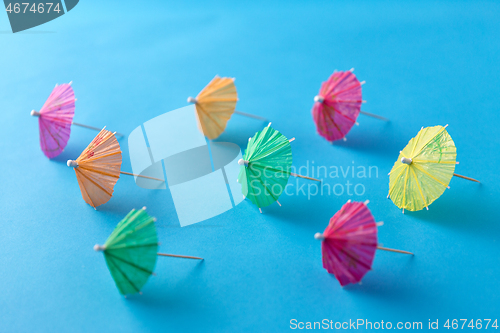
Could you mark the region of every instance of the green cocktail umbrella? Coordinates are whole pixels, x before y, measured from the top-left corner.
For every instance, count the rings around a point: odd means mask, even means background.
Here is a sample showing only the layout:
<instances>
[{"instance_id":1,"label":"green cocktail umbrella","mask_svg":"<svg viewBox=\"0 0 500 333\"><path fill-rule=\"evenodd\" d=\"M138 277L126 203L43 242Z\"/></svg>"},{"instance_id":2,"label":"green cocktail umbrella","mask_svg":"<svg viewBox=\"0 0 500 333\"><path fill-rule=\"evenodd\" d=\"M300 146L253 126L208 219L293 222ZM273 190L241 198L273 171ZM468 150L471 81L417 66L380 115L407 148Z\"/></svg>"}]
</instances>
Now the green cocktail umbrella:
<instances>
[{"instance_id":1,"label":"green cocktail umbrella","mask_svg":"<svg viewBox=\"0 0 500 333\"><path fill-rule=\"evenodd\" d=\"M145 211L146 207L142 209L138 210L133 209L116 227L112 233L108 238L104 245L95 245L94 250L99 251L103 251L106 262L112 276L121 294L125 295L139 293L142 288L153 273L156 263L157 255L203 260L202 258L158 253L158 239L155 224L156 219L148 215Z\"/></svg>"},{"instance_id":2,"label":"green cocktail umbrella","mask_svg":"<svg viewBox=\"0 0 500 333\"><path fill-rule=\"evenodd\" d=\"M317 179L299 175L291 172L292 164L292 154L290 142L295 138L289 140L282 134L278 131L270 127L271 123L269 125L249 139L248 145L244 155L238 162L241 166L238 181L242 186L242 194L258 207L262 214L261 208L270 205L271 203L278 202L278 198L282 194L290 176L299 177L317 181L321 181Z\"/></svg>"}]
</instances>

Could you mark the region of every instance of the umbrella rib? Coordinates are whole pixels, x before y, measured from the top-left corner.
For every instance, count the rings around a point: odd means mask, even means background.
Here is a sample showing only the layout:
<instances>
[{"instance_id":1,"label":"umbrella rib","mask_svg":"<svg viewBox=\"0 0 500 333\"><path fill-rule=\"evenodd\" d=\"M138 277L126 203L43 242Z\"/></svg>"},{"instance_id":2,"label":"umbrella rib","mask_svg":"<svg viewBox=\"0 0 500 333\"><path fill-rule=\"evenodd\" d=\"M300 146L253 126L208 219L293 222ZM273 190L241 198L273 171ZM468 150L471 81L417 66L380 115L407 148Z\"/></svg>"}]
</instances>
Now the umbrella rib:
<instances>
[{"instance_id":1,"label":"umbrella rib","mask_svg":"<svg viewBox=\"0 0 500 333\"><path fill-rule=\"evenodd\" d=\"M67 123L71 124L71 120L69 121L65 120L65 118L70 118L70 115L66 114L62 114L52 115L44 113L43 116L43 117L51 122L58 123L69 124Z\"/></svg>"},{"instance_id":2,"label":"umbrella rib","mask_svg":"<svg viewBox=\"0 0 500 333\"><path fill-rule=\"evenodd\" d=\"M255 197L255 192L253 190L253 186L247 186L248 190L249 190L249 194L251 194L251 196L255 198L256 196ZM247 180L247 182L249 178L247 172L250 173L251 173L251 170L247 168L245 168L245 176ZM261 207L257 204L255 204L258 206L259 209ZM250 182L251 184L251 181Z\"/></svg>"},{"instance_id":3,"label":"umbrella rib","mask_svg":"<svg viewBox=\"0 0 500 333\"><path fill-rule=\"evenodd\" d=\"M427 147L427 146L431 141L432 140L442 133L447 128L443 127L441 130L428 140L416 154L412 155L413 156L415 157L419 155L423 150L423 149ZM415 145L414 149L416 147Z\"/></svg>"},{"instance_id":4,"label":"umbrella rib","mask_svg":"<svg viewBox=\"0 0 500 333\"><path fill-rule=\"evenodd\" d=\"M343 269L342 268L342 272L338 272L348 277L350 281L356 280L356 277L350 272L348 268L347 268L343 265L341 265ZM328 249L328 251L335 259L339 264L342 263L343 259L342 261L341 259L336 252L331 249Z\"/></svg>"},{"instance_id":5,"label":"umbrella rib","mask_svg":"<svg viewBox=\"0 0 500 333\"><path fill-rule=\"evenodd\" d=\"M129 221L134 219L130 216L133 216L136 211L137 210L133 209L127 214L123 220L127 221L127 223L122 224L116 227L112 232L108 240L117 235L121 233L123 229L127 227L130 223L131 222ZM116 241L113 241L113 243L109 243L107 242L105 243L105 247L109 245L111 245L117 243Z\"/></svg>"},{"instance_id":6,"label":"umbrella rib","mask_svg":"<svg viewBox=\"0 0 500 333\"><path fill-rule=\"evenodd\" d=\"M92 208L93 207L95 208L96 206L93 201L89 194L88 193L85 188L85 186L80 186L80 189L84 191L87 197L88 197L92 204ZM75 169L75 173L77 177L77 180L80 181L79 176L80 178L79 172L76 171L76 169Z\"/></svg>"},{"instance_id":7,"label":"umbrella rib","mask_svg":"<svg viewBox=\"0 0 500 333\"><path fill-rule=\"evenodd\" d=\"M261 137L255 135L256 139L260 139L258 143L255 143L255 140L251 142L253 147L256 151L256 147L263 146L261 151L255 153L259 154L255 156L248 156L253 161L260 159L280 150L281 148L286 147L286 144L289 143L284 136L280 132L278 136L277 134L278 132L273 129L275 132L272 133L268 139L267 137L264 143L264 138L267 134L268 128L270 127L266 127L260 134ZM274 147L268 148L267 143L272 140L277 140L282 139L282 143L275 143ZM266 131L266 133L262 134L263 131Z\"/></svg>"},{"instance_id":8,"label":"umbrella rib","mask_svg":"<svg viewBox=\"0 0 500 333\"><path fill-rule=\"evenodd\" d=\"M403 196L403 210L404 210L406 203L406 190L408 178L409 168L407 168L406 171L405 179L404 183Z\"/></svg>"},{"instance_id":9,"label":"umbrella rib","mask_svg":"<svg viewBox=\"0 0 500 333\"><path fill-rule=\"evenodd\" d=\"M204 108L200 106L202 105L196 104L196 107L199 107L203 114L204 114L217 126L219 130L223 130L223 128L211 117L210 113L206 111L207 110L203 109ZM201 121L200 122L201 124Z\"/></svg>"},{"instance_id":10,"label":"umbrella rib","mask_svg":"<svg viewBox=\"0 0 500 333\"><path fill-rule=\"evenodd\" d=\"M334 126L340 134L341 135L345 136L340 129L330 113L331 112L325 112L325 117L327 116L331 122L332 122ZM335 108L332 107L332 108L334 111L335 114Z\"/></svg>"},{"instance_id":11,"label":"umbrella rib","mask_svg":"<svg viewBox=\"0 0 500 333\"><path fill-rule=\"evenodd\" d=\"M141 216L141 210L132 210L125 218L125 219L129 218L128 219L123 225L121 225L120 229L115 229L112 233L112 235L120 235L115 238L114 238L112 243L109 244L115 244L121 241L130 235L127 233L123 233L122 235L122 231L133 223L137 219L140 214ZM148 218L147 222L143 222L146 224L150 224L151 222L149 219L151 219L154 223L154 219Z\"/></svg>"},{"instance_id":12,"label":"umbrella rib","mask_svg":"<svg viewBox=\"0 0 500 333\"><path fill-rule=\"evenodd\" d=\"M268 150L270 151L263 152L260 154L251 159L251 162L255 162L274 153L279 151L280 149L285 148L287 147L287 143L290 143L287 141L285 141L283 142L273 150Z\"/></svg>"},{"instance_id":13,"label":"umbrella rib","mask_svg":"<svg viewBox=\"0 0 500 333\"><path fill-rule=\"evenodd\" d=\"M415 172L413 168L410 167L410 168L412 172L414 177L415 177L415 181L416 183L423 200L424 204L424 205L428 210L428 206L427 204L424 196L422 190L418 181L418 179Z\"/></svg>"},{"instance_id":14,"label":"umbrella rib","mask_svg":"<svg viewBox=\"0 0 500 333\"><path fill-rule=\"evenodd\" d=\"M455 164L458 162L450 161L441 161L423 160L414 160L411 162L416 163L427 163L444 164Z\"/></svg>"},{"instance_id":15,"label":"umbrella rib","mask_svg":"<svg viewBox=\"0 0 500 333\"><path fill-rule=\"evenodd\" d=\"M121 151L119 150L116 152L110 153L102 155L94 156L90 158L85 159L82 161L88 162L92 162L92 161L107 157L116 155L121 153Z\"/></svg>"},{"instance_id":16,"label":"umbrella rib","mask_svg":"<svg viewBox=\"0 0 500 333\"><path fill-rule=\"evenodd\" d=\"M97 169L85 167L86 166L78 166L78 168L82 168L82 169L90 171L96 173L115 178L119 178L120 177L112 174L97 170Z\"/></svg>"},{"instance_id":17,"label":"umbrella rib","mask_svg":"<svg viewBox=\"0 0 500 333\"><path fill-rule=\"evenodd\" d=\"M112 262L114 266L127 281L135 290L136 292L140 292L140 290L128 277L119 267L114 261L113 257L111 255L110 262Z\"/></svg>"},{"instance_id":18,"label":"umbrella rib","mask_svg":"<svg viewBox=\"0 0 500 333\"><path fill-rule=\"evenodd\" d=\"M415 145L413 147L411 154L412 158L414 156L413 154L416 147L420 138L421 134L423 130L422 128L421 132L420 130L415 141Z\"/></svg>"},{"instance_id":19,"label":"umbrella rib","mask_svg":"<svg viewBox=\"0 0 500 333\"><path fill-rule=\"evenodd\" d=\"M392 170L391 171L389 174L389 175L396 171L397 169L405 165L406 164L401 163L401 164L397 166L397 167Z\"/></svg>"},{"instance_id":20,"label":"umbrella rib","mask_svg":"<svg viewBox=\"0 0 500 333\"><path fill-rule=\"evenodd\" d=\"M336 102L339 103L344 103L355 104L362 103L362 100L351 100L337 99Z\"/></svg>"},{"instance_id":21,"label":"umbrella rib","mask_svg":"<svg viewBox=\"0 0 500 333\"><path fill-rule=\"evenodd\" d=\"M333 110L344 117L345 118L350 121L355 122L355 120L342 113L341 111L336 109L336 108L332 106Z\"/></svg>"},{"instance_id":22,"label":"umbrella rib","mask_svg":"<svg viewBox=\"0 0 500 333\"><path fill-rule=\"evenodd\" d=\"M53 139L57 144L58 148L61 148L59 141L53 136L49 129L45 124L45 122L44 124L42 120L42 122L43 124L46 129L46 130Z\"/></svg>"},{"instance_id":23,"label":"umbrella rib","mask_svg":"<svg viewBox=\"0 0 500 333\"><path fill-rule=\"evenodd\" d=\"M345 78L350 72L351 71L345 71L339 78L335 83L333 86L329 87L329 89L327 87L327 94L329 90L329 92L330 94L334 92L333 91Z\"/></svg>"},{"instance_id":24,"label":"umbrella rib","mask_svg":"<svg viewBox=\"0 0 500 333\"><path fill-rule=\"evenodd\" d=\"M395 181L389 191L389 194L390 196L395 187L396 183ZM400 177L401 175L405 170L406 169L402 169L400 173L399 173L397 177ZM405 166L405 164L401 164L400 166ZM391 172L392 174L392 171Z\"/></svg>"},{"instance_id":25,"label":"umbrella rib","mask_svg":"<svg viewBox=\"0 0 500 333\"><path fill-rule=\"evenodd\" d=\"M349 253L347 252L342 248L338 248L338 250L342 252L347 256L358 263L365 267L365 268L369 270L370 268L370 267L357 258L353 256Z\"/></svg>"},{"instance_id":26,"label":"umbrella rib","mask_svg":"<svg viewBox=\"0 0 500 333\"><path fill-rule=\"evenodd\" d=\"M47 147L47 143L45 137L45 136L40 135L41 140L42 138L43 144L46 148ZM40 118L39 121L39 123L44 121ZM45 127L43 128L46 128L45 124L41 124Z\"/></svg>"},{"instance_id":27,"label":"umbrella rib","mask_svg":"<svg viewBox=\"0 0 500 333\"><path fill-rule=\"evenodd\" d=\"M124 233L115 238L112 244L115 244L120 242L125 239L132 234L130 233ZM155 222L153 218L149 218L148 220L144 221L140 228L137 229L137 226L135 230L134 228L134 232L136 232L144 228L150 224ZM137 217L137 215L133 215L135 216L131 217L129 223L119 232L121 233L124 228L129 226L132 222L134 222Z\"/></svg>"},{"instance_id":28,"label":"umbrella rib","mask_svg":"<svg viewBox=\"0 0 500 333\"><path fill-rule=\"evenodd\" d=\"M151 244L133 245L132 246L122 245L114 246L110 247L106 247L106 250L114 250L126 248L138 248L143 247L158 246L158 243L149 243Z\"/></svg>"},{"instance_id":29,"label":"umbrella rib","mask_svg":"<svg viewBox=\"0 0 500 333\"><path fill-rule=\"evenodd\" d=\"M262 182L260 178L257 178L260 183L266 191L268 193L269 193L274 200L278 200L277 199L272 192L273 191L269 191L266 185ZM250 172L252 172L253 173L251 169Z\"/></svg>"},{"instance_id":30,"label":"umbrella rib","mask_svg":"<svg viewBox=\"0 0 500 333\"><path fill-rule=\"evenodd\" d=\"M355 84L347 88L345 88L345 89L341 91L336 93L335 96L337 96L345 92L356 88L362 86L360 85Z\"/></svg>"},{"instance_id":31,"label":"umbrella rib","mask_svg":"<svg viewBox=\"0 0 500 333\"><path fill-rule=\"evenodd\" d=\"M92 183L96 186L100 188L103 191L109 195L112 196L112 193L110 193L105 189L88 177L82 172L80 172L81 175Z\"/></svg>"},{"instance_id":32,"label":"umbrella rib","mask_svg":"<svg viewBox=\"0 0 500 333\"><path fill-rule=\"evenodd\" d=\"M154 273L144 268L130 262L123 259L112 254L107 251L106 250L106 255L108 255L116 259L137 269L147 273L150 274Z\"/></svg>"},{"instance_id":33,"label":"umbrella rib","mask_svg":"<svg viewBox=\"0 0 500 333\"><path fill-rule=\"evenodd\" d=\"M291 175L292 173L288 171L280 170L276 169L272 167L267 166L263 168L266 170L270 170L276 172L278 172L286 174Z\"/></svg>"},{"instance_id":34,"label":"umbrella rib","mask_svg":"<svg viewBox=\"0 0 500 333\"><path fill-rule=\"evenodd\" d=\"M417 164L415 164L415 167L421 171L432 179L444 186L446 187L449 185L447 185L438 179L433 176L420 166Z\"/></svg>"}]
</instances>

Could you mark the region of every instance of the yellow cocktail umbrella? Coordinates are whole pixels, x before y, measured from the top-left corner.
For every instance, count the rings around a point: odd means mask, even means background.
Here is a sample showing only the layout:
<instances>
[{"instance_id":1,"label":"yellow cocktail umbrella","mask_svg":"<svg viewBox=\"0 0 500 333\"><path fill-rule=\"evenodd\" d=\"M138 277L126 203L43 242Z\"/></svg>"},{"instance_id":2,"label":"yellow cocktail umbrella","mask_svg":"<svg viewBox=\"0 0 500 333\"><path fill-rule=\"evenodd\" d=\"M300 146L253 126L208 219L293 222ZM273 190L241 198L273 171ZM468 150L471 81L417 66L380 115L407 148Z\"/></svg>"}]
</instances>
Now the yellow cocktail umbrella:
<instances>
[{"instance_id":1,"label":"yellow cocktail umbrella","mask_svg":"<svg viewBox=\"0 0 500 333\"><path fill-rule=\"evenodd\" d=\"M416 137L412 138L408 144L401 152L390 173L389 196L395 205L404 210L417 211L427 207L434 201L442 195L450 182L452 177L455 176L477 182L475 179L459 175L454 173L456 163L456 147L450 135L446 130L447 125L422 128Z\"/></svg>"}]
</instances>

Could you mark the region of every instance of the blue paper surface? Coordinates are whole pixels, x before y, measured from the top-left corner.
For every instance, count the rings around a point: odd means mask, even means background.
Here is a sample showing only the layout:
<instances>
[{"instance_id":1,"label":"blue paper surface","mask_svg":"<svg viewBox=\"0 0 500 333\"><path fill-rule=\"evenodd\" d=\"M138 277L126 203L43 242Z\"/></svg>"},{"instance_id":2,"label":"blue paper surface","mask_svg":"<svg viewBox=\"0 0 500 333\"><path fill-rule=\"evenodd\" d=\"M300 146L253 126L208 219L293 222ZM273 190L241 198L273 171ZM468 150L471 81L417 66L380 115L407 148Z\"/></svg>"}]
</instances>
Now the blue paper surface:
<instances>
[{"instance_id":1,"label":"blue paper surface","mask_svg":"<svg viewBox=\"0 0 500 333\"><path fill-rule=\"evenodd\" d=\"M292 318L300 322L365 320L381 322L422 322L424 328L437 319L442 330L446 319L500 319L499 249L500 227L496 212L500 196L499 156L500 48L500 3L492 1L414 1L264 2L107 2L87 0L79 3L71 12L41 26L12 35L6 13L0 13L0 102L3 125L0 135L0 200L2 211L0 234L0 278L3 288L0 300L0 331L11 332L128 332L147 331L190 332L264 332L289 331ZM32 108L39 111L55 84L72 81L77 99L74 121L127 134L153 117L186 105L186 97L195 95L216 75L235 77L239 95L238 110L266 117L287 137L297 137L292 144L294 167L323 175L326 166L329 175L322 192L312 181L292 179L285 195L261 213L248 200L208 220L181 229L169 190L150 190L136 186L133 177L121 176L110 201L96 211L82 200L74 172L65 162L77 157L95 135L93 131L73 126L70 140L63 154L50 161L40 152L37 120L29 115ZM482 180L481 185L454 177L448 190L425 211L404 214L387 198L389 172L398 154L422 126L446 125L457 147L457 173ZM377 220L386 223L378 231L382 245L414 252L414 257L379 251L362 284L343 288L322 267L320 245L313 235L324 230L330 217L348 200L370 200L369 207ZM131 209L145 207L156 217L162 252L202 256L205 262L159 257L156 272L143 289L143 294L123 299L115 287L102 255L92 250L94 244L104 242L116 225ZM354 66L358 79L368 81L363 87L364 110L390 118L388 123L361 115L346 141L331 145L317 135L310 111L319 86L335 69L346 70ZM243 150L249 137L268 124L234 114L219 141L237 143ZM126 137L119 140L123 153L122 171L131 171Z\"/></svg>"}]
</instances>

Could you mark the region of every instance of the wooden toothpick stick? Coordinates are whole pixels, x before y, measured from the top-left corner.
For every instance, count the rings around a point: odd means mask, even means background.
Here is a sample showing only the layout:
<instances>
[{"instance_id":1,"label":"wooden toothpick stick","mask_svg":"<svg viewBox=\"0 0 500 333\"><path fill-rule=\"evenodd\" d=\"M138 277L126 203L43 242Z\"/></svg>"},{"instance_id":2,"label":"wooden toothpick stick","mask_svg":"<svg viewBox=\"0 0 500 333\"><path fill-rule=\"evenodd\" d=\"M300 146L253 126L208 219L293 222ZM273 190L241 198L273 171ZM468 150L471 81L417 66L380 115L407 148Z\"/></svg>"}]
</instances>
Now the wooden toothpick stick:
<instances>
[{"instance_id":1,"label":"wooden toothpick stick","mask_svg":"<svg viewBox=\"0 0 500 333\"><path fill-rule=\"evenodd\" d=\"M160 179L152 177L140 175L135 174L126 172L120 171L121 174L129 175L139 177L148 179L155 180L163 182L165 181L162 179Z\"/></svg>"},{"instance_id":2,"label":"wooden toothpick stick","mask_svg":"<svg viewBox=\"0 0 500 333\"><path fill-rule=\"evenodd\" d=\"M480 183L481 182L477 180L472 178L461 175L454 173L453 176L454 176L468 180Z\"/></svg>"},{"instance_id":3,"label":"wooden toothpick stick","mask_svg":"<svg viewBox=\"0 0 500 333\"><path fill-rule=\"evenodd\" d=\"M244 116L260 120L265 121L267 121L267 119L263 117L258 116L246 113L238 111L234 111L234 113Z\"/></svg>"},{"instance_id":4,"label":"wooden toothpick stick","mask_svg":"<svg viewBox=\"0 0 500 333\"><path fill-rule=\"evenodd\" d=\"M406 251L394 249L378 246L377 245L377 249L386 251L400 253L405 254L414 255L413 253Z\"/></svg>"},{"instance_id":5,"label":"wooden toothpick stick","mask_svg":"<svg viewBox=\"0 0 500 333\"><path fill-rule=\"evenodd\" d=\"M99 128L94 127L87 125L82 124L74 122L72 122L72 125L74 125L82 127L89 129L95 130L97 131L101 131L101 129ZM113 133L115 134L122 137L124 136L123 134L116 132Z\"/></svg>"},{"instance_id":6,"label":"wooden toothpick stick","mask_svg":"<svg viewBox=\"0 0 500 333\"><path fill-rule=\"evenodd\" d=\"M365 115L368 116L379 119L384 121L388 121L390 120L386 118L381 116L370 113L364 111L360 111L360 113Z\"/></svg>"},{"instance_id":7,"label":"wooden toothpick stick","mask_svg":"<svg viewBox=\"0 0 500 333\"><path fill-rule=\"evenodd\" d=\"M157 253L158 256L165 256L169 257L184 258L189 259L204 260L203 258L191 256L176 255L172 254L161 253Z\"/></svg>"},{"instance_id":8,"label":"wooden toothpick stick","mask_svg":"<svg viewBox=\"0 0 500 333\"><path fill-rule=\"evenodd\" d=\"M293 175L291 176L302 178L311 180L321 182L321 180L315 178L299 175L295 173L292 173L291 171L290 175Z\"/></svg>"},{"instance_id":9,"label":"wooden toothpick stick","mask_svg":"<svg viewBox=\"0 0 500 333\"><path fill-rule=\"evenodd\" d=\"M91 126L78 123L74 122L72 122L72 125L74 125L98 131L101 131L101 128L99 128ZM38 112L34 110L31 111L31 116L35 116L38 117L42 115ZM125 136L122 134L117 132L113 133L115 134L122 137ZM75 100L76 102L76 99Z\"/></svg>"}]
</instances>

